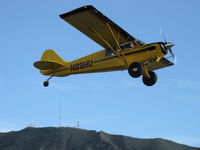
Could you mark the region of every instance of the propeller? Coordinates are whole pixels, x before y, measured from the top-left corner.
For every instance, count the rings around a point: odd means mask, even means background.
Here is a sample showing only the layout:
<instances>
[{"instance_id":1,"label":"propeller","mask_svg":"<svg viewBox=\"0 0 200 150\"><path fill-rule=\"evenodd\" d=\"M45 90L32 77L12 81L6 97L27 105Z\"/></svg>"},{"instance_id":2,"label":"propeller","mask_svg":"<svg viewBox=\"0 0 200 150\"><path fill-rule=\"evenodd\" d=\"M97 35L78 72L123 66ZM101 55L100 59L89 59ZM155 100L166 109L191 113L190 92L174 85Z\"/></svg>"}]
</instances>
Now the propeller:
<instances>
[{"instance_id":1,"label":"propeller","mask_svg":"<svg viewBox=\"0 0 200 150\"><path fill-rule=\"evenodd\" d=\"M174 61L175 64L176 62L176 57L171 48L175 45L175 44L171 42L167 42L167 40L162 30L163 29L160 29L160 33L164 41L163 45L165 49L167 49L169 52Z\"/></svg>"}]
</instances>

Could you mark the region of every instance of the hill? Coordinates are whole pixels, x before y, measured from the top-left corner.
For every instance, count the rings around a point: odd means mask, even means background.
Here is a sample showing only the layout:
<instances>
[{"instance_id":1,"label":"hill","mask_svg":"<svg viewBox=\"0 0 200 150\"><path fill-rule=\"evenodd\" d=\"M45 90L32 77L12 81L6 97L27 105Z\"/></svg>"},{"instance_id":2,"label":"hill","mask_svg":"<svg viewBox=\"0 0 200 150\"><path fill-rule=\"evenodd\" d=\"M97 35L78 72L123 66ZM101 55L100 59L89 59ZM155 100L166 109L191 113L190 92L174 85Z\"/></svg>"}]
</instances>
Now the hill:
<instances>
[{"instance_id":1,"label":"hill","mask_svg":"<svg viewBox=\"0 0 200 150\"><path fill-rule=\"evenodd\" d=\"M24 129L20 131L14 131L6 133L0 133L0 150L200 150L200 148L189 147L185 145L174 143L174 142L162 139L140 139L119 135L112 135L102 132L90 131L81 129L64 127L58 128L51 127L41 128L34 128L30 127Z\"/></svg>"}]
</instances>

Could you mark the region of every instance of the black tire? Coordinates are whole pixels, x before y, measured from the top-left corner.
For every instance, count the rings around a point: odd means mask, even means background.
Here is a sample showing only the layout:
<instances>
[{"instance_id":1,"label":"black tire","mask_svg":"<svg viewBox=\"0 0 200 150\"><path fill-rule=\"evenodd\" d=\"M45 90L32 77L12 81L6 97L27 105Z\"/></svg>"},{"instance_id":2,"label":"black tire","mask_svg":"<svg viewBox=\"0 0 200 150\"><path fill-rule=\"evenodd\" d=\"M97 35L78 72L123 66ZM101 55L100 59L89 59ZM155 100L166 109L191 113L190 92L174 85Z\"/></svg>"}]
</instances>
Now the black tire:
<instances>
[{"instance_id":1,"label":"black tire","mask_svg":"<svg viewBox=\"0 0 200 150\"><path fill-rule=\"evenodd\" d=\"M133 77L133 78L137 78L141 76L142 74L142 65L140 63L136 62L135 62L131 64L130 65L128 69L128 71L129 75Z\"/></svg>"},{"instance_id":2,"label":"black tire","mask_svg":"<svg viewBox=\"0 0 200 150\"><path fill-rule=\"evenodd\" d=\"M149 74L151 78L150 78L143 76L142 79L143 83L147 86L153 86L157 81L157 77L156 73L155 73L151 71L150 70Z\"/></svg>"},{"instance_id":3,"label":"black tire","mask_svg":"<svg viewBox=\"0 0 200 150\"><path fill-rule=\"evenodd\" d=\"M46 87L48 87L49 83L50 82L46 81L42 84Z\"/></svg>"}]
</instances>

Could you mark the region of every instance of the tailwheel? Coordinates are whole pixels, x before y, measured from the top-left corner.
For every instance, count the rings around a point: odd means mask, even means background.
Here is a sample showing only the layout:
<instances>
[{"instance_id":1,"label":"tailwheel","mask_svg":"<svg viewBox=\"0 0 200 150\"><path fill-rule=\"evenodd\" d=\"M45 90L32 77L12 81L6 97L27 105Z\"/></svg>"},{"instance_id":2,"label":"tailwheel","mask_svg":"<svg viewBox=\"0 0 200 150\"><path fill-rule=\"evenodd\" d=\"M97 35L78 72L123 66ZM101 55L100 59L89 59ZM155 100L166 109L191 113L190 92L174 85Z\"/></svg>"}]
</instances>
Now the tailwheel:
<instances>
[{"instance_id":1,"label":"tailwheel","mask_svg":"<svg viewBox=\"0 0 200 150\"><path fill-rule=\"evenodd\" d=\"M49 83L50 82L46 81L42 83L44 84L43 85L46 87L48 87Z\"/></svg>"},{"instance_id":2,"label":"tailwheel","mask_svg":"<svg viewBox=\"0 0 200 150\"><path fill-rule=\"evenodd\" d=\"M131 64L130 65L128 69L128 71L129 75L133 77L133 78L137 78L141 76L142 74L142 65L140 63L136 62L135 62Z\"/></svg>"},{"instance_id":3,"label":"tailwheel","mask_svg":"<svg viewBox=\"0 0 200 150\"><path fill-rule=\"evenodd\" d=\"M144 76L142 78L143 83L147 86L152 86L156 83L157 79L157 76L155 72L149 71L148 73L150 77Z\"/></svg>"},{"instance_id":4,"label":"tailwheel","mask_svg":"<svg viewBox=\"0 0 200 150\"><path fill-rule=\"evenodd\" d=\"M50 76L47 80L43 82L43 85L46 87L50 86L49 85L49 80L54 76Z\"/></svg>"}]
</instances>

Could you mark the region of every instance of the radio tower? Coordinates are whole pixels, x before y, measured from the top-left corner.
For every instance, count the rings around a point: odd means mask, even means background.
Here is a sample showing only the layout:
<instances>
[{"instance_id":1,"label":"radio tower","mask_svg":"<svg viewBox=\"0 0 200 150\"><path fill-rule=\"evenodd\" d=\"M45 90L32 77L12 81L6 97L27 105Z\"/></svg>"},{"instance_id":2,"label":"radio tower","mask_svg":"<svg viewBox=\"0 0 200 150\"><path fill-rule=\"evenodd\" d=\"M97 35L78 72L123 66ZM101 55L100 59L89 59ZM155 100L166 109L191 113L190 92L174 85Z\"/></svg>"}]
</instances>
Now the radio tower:
<instances>
[{"instance_id":1,"label":"radio tower","mask_svg":"<svg viewBox=\"0 0 200 150\"><path fill-rule=\"evenodd\" d=\"M81 122L77 121L77 128L79 128L80 123Z\"/></svg>"},{"instance_id":2,"label":"radio tower","mask_svg":"<svg viewBox=\"0 0 200 150\"><path fill-rule=\"evenodd\" d=\"M59 101L59 109L58 122L58 127L61 127L61 101Z\"/></svg>"}]
</instances>

